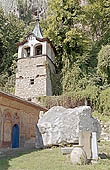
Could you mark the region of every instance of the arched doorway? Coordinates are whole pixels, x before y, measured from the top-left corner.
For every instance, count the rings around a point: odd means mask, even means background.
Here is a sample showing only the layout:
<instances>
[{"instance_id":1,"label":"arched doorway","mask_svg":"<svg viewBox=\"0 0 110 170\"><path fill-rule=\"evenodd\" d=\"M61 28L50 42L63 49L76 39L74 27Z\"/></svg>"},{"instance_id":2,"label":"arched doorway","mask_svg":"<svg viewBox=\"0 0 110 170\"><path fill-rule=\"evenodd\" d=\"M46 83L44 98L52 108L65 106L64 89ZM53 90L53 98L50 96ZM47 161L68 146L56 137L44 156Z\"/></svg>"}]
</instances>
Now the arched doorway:
<instances>
[{"instance_id":1,"label":"arched doorway","mask_svg":"<svg viewBox=\"0 0 110 170\"><path fill-rule=\"evenodd\" d=\"M15 124L12 129L12 148L18 148L19 146L19 126L16 124Z\"/></svg>"}]
</instances>

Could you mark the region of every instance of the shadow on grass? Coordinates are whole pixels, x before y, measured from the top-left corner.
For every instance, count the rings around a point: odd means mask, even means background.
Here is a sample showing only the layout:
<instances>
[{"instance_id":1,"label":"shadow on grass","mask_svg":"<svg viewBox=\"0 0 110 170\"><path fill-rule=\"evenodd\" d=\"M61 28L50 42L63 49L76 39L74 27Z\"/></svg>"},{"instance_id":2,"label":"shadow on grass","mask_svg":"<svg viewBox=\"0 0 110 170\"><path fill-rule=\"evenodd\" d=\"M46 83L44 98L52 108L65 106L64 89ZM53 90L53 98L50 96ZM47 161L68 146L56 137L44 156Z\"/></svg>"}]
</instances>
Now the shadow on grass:
<instances>
[{"instance_id":1,"label":"shadow on grass","mask_svg":"<svg viewBox=\"0 0 110 170\"><path fill-rule=\"evenodd\" d=\"M106 159L110 160L110 154L104 153L99 153L99 155L98 155L100 159Z\"/></svg>"},{"instance_id":2,"label":"shadow on grass","mask_svg":"<svg viewBox=\"0 0 110 170\"><path fill-rule=\"evenodd\" d=\"M34 148L32 149L28 149L24 151L18 150L17 151L13 150L13 152L11 149L11 153L9 153L10 151L6 153L2 156L0 156L0 170L8 170L10 167L10 163L8 162L15 158L28 154L37 151L35 152L40 151L43 149L38 150L40 149L36 149Z\"/></svg>"},{"instance_id":3,"label":"shadow on grass","mask_svg":"<svg viewBox=\"0 0 110 170\"><path fill-rule=\"evenodd\" d=\"M9 167L9 162L8 158L0 158L0 170L7 170Z\"/></svg>"}]
</instances>

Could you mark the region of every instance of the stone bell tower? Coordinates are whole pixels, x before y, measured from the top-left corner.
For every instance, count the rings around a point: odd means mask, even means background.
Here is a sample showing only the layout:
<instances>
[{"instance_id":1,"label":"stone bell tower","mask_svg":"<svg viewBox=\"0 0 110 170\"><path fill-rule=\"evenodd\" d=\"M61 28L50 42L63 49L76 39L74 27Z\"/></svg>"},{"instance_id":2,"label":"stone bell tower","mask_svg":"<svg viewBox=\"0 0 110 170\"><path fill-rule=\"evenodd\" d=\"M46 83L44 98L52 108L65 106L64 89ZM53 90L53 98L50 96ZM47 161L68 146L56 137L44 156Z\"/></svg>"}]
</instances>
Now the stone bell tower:
<instances>
[{"instance_id":1,"label":"stone bell tower","mask_svg":"<svg viewBox=\"0 0 110 170\"><path fill-rule=\"evenodd\" d=\"M43 38L39 23L39 17L37 16L35 27L33 31L28 35L26 39L16 45L18 45L18 57L16 75L16 82L15 95L25 99L31 101L38 96L51 96L52 94L52 89L51 74L52 76L55 72L55 50L52 44L49 40L48 38Z\"/></svg>"}]
</instances>

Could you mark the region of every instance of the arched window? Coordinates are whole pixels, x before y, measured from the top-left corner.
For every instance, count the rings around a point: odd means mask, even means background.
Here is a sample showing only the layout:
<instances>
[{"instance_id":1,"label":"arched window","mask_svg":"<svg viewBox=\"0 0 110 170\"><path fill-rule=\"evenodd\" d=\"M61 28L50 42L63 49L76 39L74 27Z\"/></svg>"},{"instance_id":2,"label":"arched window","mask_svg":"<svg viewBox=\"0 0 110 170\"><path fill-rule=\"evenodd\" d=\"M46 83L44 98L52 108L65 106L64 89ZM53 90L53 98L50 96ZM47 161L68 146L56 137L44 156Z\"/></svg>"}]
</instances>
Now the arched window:
<instances>
[{"instance_id":1,"label":"arched window","mask_svg":"<svg viewBox=\"0 0 110 170\"><path fill-rule=\"evenodd\" d=\"M35 47L35 55L42 55L42 45L39 45Z\"/></svg>"},{"instance_id":2,"label":"arched window","mask_svg":"<svg viewBox=\"0 0 110 170\"><path fill-rule=\"evenodd\" d=\"M30 47L24 47L23 50L23 57L30 57Z\"/></svg>"}]
</instances>

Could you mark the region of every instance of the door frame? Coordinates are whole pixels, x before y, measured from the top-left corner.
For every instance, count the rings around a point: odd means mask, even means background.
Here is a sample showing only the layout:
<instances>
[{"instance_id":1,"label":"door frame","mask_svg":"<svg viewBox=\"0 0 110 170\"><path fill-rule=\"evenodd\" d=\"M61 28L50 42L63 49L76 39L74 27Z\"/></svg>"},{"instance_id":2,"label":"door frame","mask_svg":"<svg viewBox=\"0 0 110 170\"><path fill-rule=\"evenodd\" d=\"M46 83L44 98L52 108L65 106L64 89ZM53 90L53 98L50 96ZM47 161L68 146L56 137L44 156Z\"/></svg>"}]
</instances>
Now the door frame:
<instances>
[{"instance_id":1,"label":"door frame","mask_svg":"<svg viewBox=\"0 0 110 170\"><path fill-rule=\"evenodd\" d=\"M19 142L20 140L19 140L20 132L19 132L19 125L18 124L14 124L12 128L12 148L19 148ZM17 138L19 139L17 140L17 146L16 145L14 146L14 144L13 144L14 142L13 141L14 141L14 136L13 135L15 135L15 140ZM16 133L15 134L13 134L13 130L15 129ZM16 129L15 128L16 128Z\"/></svg>"}]
</instances>

